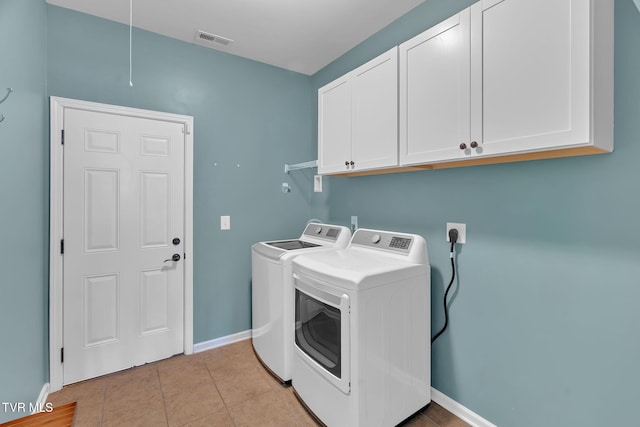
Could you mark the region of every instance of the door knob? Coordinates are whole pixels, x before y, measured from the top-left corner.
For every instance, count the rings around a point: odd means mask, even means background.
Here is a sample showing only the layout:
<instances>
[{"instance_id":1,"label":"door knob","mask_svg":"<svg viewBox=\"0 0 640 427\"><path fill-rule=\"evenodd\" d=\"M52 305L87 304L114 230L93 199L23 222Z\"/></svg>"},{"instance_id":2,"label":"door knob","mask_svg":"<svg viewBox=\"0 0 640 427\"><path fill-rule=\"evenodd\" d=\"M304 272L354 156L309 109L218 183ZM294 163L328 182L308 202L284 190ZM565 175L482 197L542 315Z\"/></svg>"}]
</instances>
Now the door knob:
<instances>
[{"instance_id":1,"label":"door knob","mask_svg":"<svg viewBox=\"0 0 640 427\"><path fill-rule=\"evenodd\" d=\"M173 245L179 245L181 241L179 237L178 239L177 237L172 240Z\"/></svg>"},{"instance_id":2,"label":"door knob","mask_svg":"<svg viewBox=\"0 0 640 427\"><path fill-rule=\"evenodd\" d=\"M178 253L172 255L172 258L164 260L164 263L171 261L176 262L180 260L181 258L181 257Z\"/></svg>"}]
</instances>

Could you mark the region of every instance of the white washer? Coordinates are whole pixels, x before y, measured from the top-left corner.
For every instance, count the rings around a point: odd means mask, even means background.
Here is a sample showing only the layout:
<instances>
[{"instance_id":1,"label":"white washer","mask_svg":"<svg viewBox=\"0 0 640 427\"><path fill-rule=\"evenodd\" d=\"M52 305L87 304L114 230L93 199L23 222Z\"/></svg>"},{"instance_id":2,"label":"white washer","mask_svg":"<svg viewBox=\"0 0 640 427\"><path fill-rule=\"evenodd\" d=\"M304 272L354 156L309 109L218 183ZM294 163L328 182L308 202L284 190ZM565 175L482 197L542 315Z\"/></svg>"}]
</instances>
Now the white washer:
<instances>
[{"instance_id":1,"label":"white washer","mask_svg":"<svg viewBox=\"0 0 640 427\"><path fill-rule=\"evenodd\" d=\"M350 230L342 226L314 223L310 223L306 227L299 239L262 242L252 245L252 341L255 352L265 367L283 383L291 381L291 362L293 350L293 294L292 261L298 255L322 252L346 247L351 236Z\"/></svg>"},{"instance_id":2,"label":"white washer","mask_svg":"<svg viewBox=\"0 0 640 427\"><path fill-rule=\"evenodd\" d=\"M430 269L425 239L418 235L363 229L359 229L354 234L348 247L341 250L296 257L292 263L295 289L295 337L292 382L295 392L308 408L327 426L395 426L430 403Z\"/></svg>"}]
</instances>

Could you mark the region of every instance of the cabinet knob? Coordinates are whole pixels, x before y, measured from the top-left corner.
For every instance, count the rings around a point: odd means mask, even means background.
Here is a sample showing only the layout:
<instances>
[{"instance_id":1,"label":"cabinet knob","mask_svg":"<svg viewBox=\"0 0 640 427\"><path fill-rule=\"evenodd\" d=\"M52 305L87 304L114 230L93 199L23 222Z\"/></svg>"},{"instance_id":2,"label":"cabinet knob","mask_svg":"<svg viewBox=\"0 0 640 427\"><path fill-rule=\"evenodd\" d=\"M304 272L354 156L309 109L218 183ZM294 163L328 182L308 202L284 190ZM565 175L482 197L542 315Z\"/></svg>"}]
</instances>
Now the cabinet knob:
<instances>
[{"instance_id":1,"label":"cabinet knob","mask_svg":"<svg viewBox=\"0 0 640 427\"><path fill-rule=\"evenodd\" d=\"M353 166L355 165L354 161L350 161L350 165Z\"/></svg>"},{"instance_id":2,"label":"cabinet knob","mask_svg":"<svg viewBox=\"0 0 640 427\"><path fill-rule=\"evenodd\" d=\"M470 145L472 149L473 148L477 148L478 147L478 143L476 141L472 141Z\"/></svg>"},{"instance_id":3,"label":"cabinet knob","mask_svg":"<svg viewBox=\"0 0 640 427\"><path fill-rule=\"evenodd\" d=\"M461 143L459 147L461 150L465 150L467 147L468 146L464 143Z\"/></svg>"},{"instance_id":4,"label":"cabinet knob","mask_svg":"<svg viewBox=\"0 0 640 427\"><path fill-rule=\"evenodd\" d=\"M349 166L349 161L345 161L345 166L349 167L347 166Z\"/></svg>"}]
</instances>

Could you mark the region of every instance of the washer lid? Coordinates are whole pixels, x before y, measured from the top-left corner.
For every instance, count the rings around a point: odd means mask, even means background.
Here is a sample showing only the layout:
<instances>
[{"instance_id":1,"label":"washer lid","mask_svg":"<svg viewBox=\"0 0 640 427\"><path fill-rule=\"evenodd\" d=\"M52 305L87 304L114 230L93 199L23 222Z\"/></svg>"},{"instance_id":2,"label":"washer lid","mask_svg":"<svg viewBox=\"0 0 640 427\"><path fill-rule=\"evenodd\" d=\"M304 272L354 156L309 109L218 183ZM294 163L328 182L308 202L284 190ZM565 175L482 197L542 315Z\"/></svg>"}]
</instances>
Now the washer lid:
<instances>
[{"instance_id":1,"label":"washer lid","mask_svg":"<svg viewBox=\"0 0 640 427\"><path fill-rule=\"evenodd\" d=\"M301 240L284 240L282 241L264 242L268 245L273 246L280 249L287 250L295 250L299 249L310 248L320 246L319 244L308 242Z\"/></svg>"},{"instance_id":2,"label":"washer lid","mask_svg":"<svg viewBox=\"0 0 640 427\"><path fill-rule=\"evenodd\" d=\"M348 249L342 249L334 251L320 252L296 257L293 261L293 272L309 276L332 285L358 291L374 287L381 286L416 277L424 277L426 287L430 268L428 264L417 264L394 259L384 255L380 256L368 251L353 247Z\"/></svg>"},{"instance_id":3,"label":"washer lid","mask_svg":"<svg viewBox=\"0 0 640 427\"><path fill-rule=\"evenodd\" d=\"M253 253L258 253L271 259L277 260L288 254L296 254L326 248L343 248L348 245L351 237L351 233L348 227L325 224L309 223L303 233L298 239L288 239L273 241L258 242L252 246Z\"/></svg>"},{"instance_id":4,"label":"washer lid","mask_svg":"<svg viewBox=\"0 0 640 427\"><path fill-rule=\"evenodd\" d=\"M257 254L273 260L282 260L292 258L297 255L306 253L307 252L332 249L333 247L329 245L318 245L311 243L312 247L310 246L302 248L298 248L284 249L276 245L281 241L274 241L275 242L258 242L252 246L252 254ZM289 241L282 241L283 242L291 242ZM304 242L308 244L310 242Z\"/></svg>"}]
</instances>

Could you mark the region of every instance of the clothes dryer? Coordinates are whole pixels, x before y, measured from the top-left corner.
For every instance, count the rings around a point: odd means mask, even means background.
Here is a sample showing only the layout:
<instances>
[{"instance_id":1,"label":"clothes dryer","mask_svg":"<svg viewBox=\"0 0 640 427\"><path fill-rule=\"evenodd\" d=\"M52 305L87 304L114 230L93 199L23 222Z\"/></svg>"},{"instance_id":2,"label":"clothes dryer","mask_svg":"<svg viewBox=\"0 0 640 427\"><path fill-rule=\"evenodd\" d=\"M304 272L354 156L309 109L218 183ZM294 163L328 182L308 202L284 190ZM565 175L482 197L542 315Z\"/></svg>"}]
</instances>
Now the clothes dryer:
<instances>
[{"instance_id":1,"label":"clothes dryer","mask_svg":"<svg viewBox=\"0 0 640 427\"><path fill-rule=\"evenodd\" d=\"M295 239L260 242L252 245L252 342L255 353L266 368L283 383L291 381L291 362L293 351L293 312L294 308L293 295L292 261L297 256L303 254L311 254L343 248L349 243L351 232L347 227L325 224L311 223L306 226L300 238Z\"/></svg>"},{"instance_id":2,"label":"clothes dryer","mask_svg":"<svg viewBox=\"0 0 640 427\"><path fill-rule=\"evenodd\" d=\"M425 239L418 235L365 229L357 229L346 249L297 257L292 261L295 292L295 337L292 379L293 388L300 399L327 426L395 426L430 403L430 269Z\"/></svg>"}]
</instances>

